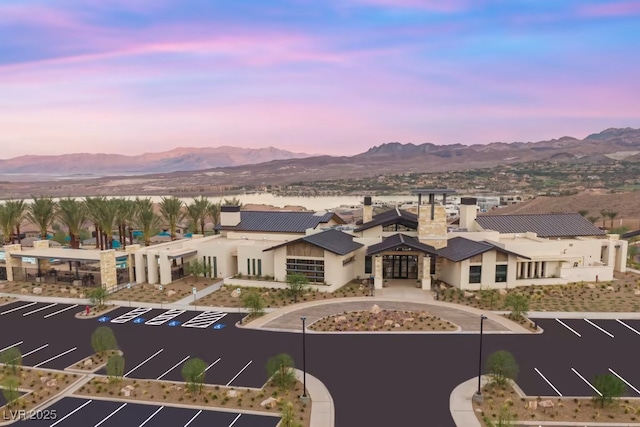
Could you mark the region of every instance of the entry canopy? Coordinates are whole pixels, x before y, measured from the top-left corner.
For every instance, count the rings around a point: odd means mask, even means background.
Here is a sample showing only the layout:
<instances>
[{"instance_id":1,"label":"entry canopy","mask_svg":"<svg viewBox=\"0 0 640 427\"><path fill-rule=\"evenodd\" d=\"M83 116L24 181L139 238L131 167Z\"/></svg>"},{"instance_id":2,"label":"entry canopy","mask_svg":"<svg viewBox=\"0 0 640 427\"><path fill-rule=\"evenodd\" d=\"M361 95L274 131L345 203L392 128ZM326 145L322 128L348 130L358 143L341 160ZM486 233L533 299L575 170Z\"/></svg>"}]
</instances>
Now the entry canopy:
<instances>
[{"instance_id":1,"label":"entry canopy","mask_svg":"<svg viewBox=\"0 0 640 427\"><path fill-rule=\"evenodd\" d=\"M73 261L96 262L100 262L100 251L93 250L77 249L51 248L44 248L10 253L12 257L19 258L28 257L26 258L49 259L58 259L64 261ZM116 259L126 259L127 255L125 252L119 251L115 251Z\"/></svg>"},{"instance_id":2,"label":"entry canopy","mask_svg":"<svg viewBox=\"0 0 640 427\"><path fill-rule=\"evenodd\" d=\"M386 238L380 243L370 246L367 250L367 256L375 255L382 252L404 250L410 250L425 253L433 256L437 255L437 250L432 246L421 243L416 238L402 234L396 234Z\"/></svg>"}]
</instances>

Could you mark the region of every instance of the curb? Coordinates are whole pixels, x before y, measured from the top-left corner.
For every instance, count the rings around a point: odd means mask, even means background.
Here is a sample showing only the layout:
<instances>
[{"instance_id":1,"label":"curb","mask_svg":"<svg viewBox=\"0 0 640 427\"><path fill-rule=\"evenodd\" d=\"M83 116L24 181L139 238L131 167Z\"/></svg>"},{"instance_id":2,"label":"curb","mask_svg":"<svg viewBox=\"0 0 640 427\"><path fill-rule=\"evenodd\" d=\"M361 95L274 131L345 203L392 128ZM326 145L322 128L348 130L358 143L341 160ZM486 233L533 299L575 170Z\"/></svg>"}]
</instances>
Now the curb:
<instances>
[{"instance_id":1,"label":"curb","mask_svg":"<svg viewBox=\"0 0 640 427\"><path fill-rule=\"evenodd\" d=\"M333 398L324 384L315 376L306 373L306 386L311 402L311 408L310 427L334 427L335 423L335 408ZM301 370L295 369L296 378L301 382L305 382L303 378L304 374Z\"/></svg>"}]
</instances>

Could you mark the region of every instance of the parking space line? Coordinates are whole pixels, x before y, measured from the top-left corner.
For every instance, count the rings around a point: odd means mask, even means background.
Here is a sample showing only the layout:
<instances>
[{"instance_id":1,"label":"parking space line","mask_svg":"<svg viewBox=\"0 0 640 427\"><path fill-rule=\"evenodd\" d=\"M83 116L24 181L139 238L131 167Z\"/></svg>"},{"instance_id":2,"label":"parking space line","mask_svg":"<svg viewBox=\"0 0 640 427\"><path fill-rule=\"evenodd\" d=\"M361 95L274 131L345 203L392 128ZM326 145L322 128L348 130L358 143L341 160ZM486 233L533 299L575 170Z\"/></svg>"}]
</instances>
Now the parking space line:
<instances>
[{"instance_id":1,"label":"parking space line","mask_svg":"<svg viewBox=\"0 0 640 427\"><path fill-rule=\"evenodd\" d=\"M10 348L15 347L23 343L23 341L20 341L16 343L6 347L2 349L0 349L0 353Z\"/></svg>"},{"instance_id":2,"label":"parking space line","mask_svg":"<svg viewBox=\"0 0 640 427\"><path fill-rule=\"evenodd\" d=\"M65 416L59 419L55 422L48 427L55 427L55 426L63 421L86 406L92 402L92 400L88 400L80 406Z\"/></svg>"},{"instance_id":3,"label":"parking space line","mask_svg":"<svg viewBox=\"0 0 640 427\"><path fill-rule=\"evenodd\" d=\"M155 379L159 380L162 378L171 371L177 367L182 363L188 359L189 359L190 356L187 356L184 358L169 369L157 378Z\"/></svg>"},{"instance_id":4,"label":"parking space line","mask_svg":"<svg viewBox=\"0 0 640 427\"><path fill-rule=\"evenodd\" d=\"M228 386L249 366L252 362L252 360L250 360L233 378L225 385Z\"/></svg>"},{"instance_id":5,"label":"parking space line","mask_svg":"<svg viewBox=\"0 0 640 427\"><path fill-rule=\"evenodd\" d=\"M37 302L33 302L31 303L14 308L0 313L0 315L4 315L21 309L37 304Z\"/></svg>"},{"instance_id":6,"label":"parking space line","mask_svg":"<svg viewBox=\"0 0 640 427\"><path fill-rule=\"evenodd\" d=\"M221 360L221 358L218 358L215 362L211 363L205 370L205 372L207 371Z\"/></svg>"},{"instance_id":7,"label":"parking space line","mask_svg":"<svg viewBox=\"0 0 640 427\"><path fill-rule=\"evenodd\" d=\"M639 390L627 381L621 376L612 369L610 368L607 369L611 372L611 373L617 377L622 381L628 386L633 389L636 393L640 394L640 390Z\"/></svg>"},{"instance_id":8,"label":"parking space line","mask_svg":"<svg viewBox=\"0 0 640 427\"><path fill-rule=\"evenodd\" d=\"M239 413L236 417L231 423L228 427L232 427L241 416L242 414Z\"/></svg>"},{"instance_id":9,"label":"parking space line","mask_svg":"<svg viewBox=\"0 0 640 427\"><path fill-rule=\"evenodd\" d=\"M111 413L108 415L101 421L94 426L94 427L98 427L114 415L124 407L128 404L127 403L123 403L123 404Z\"/></svg>"},{"instance_id":10,"label":"parking space line","mask_svg":"<svg viewBox=\"0 0 640 427\"><path fill-rule=\"evenodd\" d=\"M57 305L57 303L52 303L52 304L33 310L23 314L23 316L27 316L34 313L45 310L45 309L50 308Z\"/></svg>"},{"instance_id":11,"label":"parking space line","mask_svg":"<svg viewBox=\"0 0 640 427\"><path fill-rule=\"evenodd\" d=\"M202 410L200 410L183 426L185 427L189 426L195 419L198 416L202 413Z\"/></svg>"},{"instance_id":12,"label":"parking space line","mask_svg":"<svg viewBox=\"0 0 640 427\"><path fill-rule=\"evenodd\" d=\"M565 323L559 319L556 318L555 320L566 328L570 330L572 332L579 337L581 337L581 334L580 334L572 328Z\"/></svg>"},{"instance_id":13,"label":"parking space line","mask_svg":"<svg viewBox=\"0 0 640 427\"><path fill-rule=\"evenodd\" d=\"M606 334L612 338L614 338L614 335L610 333L596 324L589 320L585 318L584 320L602 332Z\"/></svg>"},{"instance_id":14,"label":"parking space line","mask_svg":"<svg viewBox=\"0 0 640 427\"><path fill-rule=\"evenodd\" d=\"M555 386L537 369L539 368L534 368L534 369L542 378L561 398L563 396Z\"/></svg>"},{"instance_id":15,"label":"parking space line","mask_svg":"<svg viewBox=\"0 0 640 427\"><path fill-rule=\"evenodd\" d=\"M143 427L146 424L159 412L165 407L163 406L161 406L144 421L139 425L139 427Z\"/></svg>"},{"instance_id":16,"label":"parking space line","mask_svg":"<svg viewBox=\"0 0 640 427\"><path fill-rule=\"evenodd\" d=\"M588 381L574 368L572 366L571 370L580 378L593 390L601 396L602 396L602 393L599 391Z\"/></svg>"},{"instance_id":17,"label":"parking space line","mask_svg":"<svg viewBox=\"0 0 640 427\"><path fill-rule=\"evenodd\" d=\"M125 377L132 373L133 372L141 366L156 356L164 350L162 348L155 353L136 366L125 374L124 375L123 377Z\"/></svg>"},{"instance_id":18,"label":"parking space line","mask_svg":"<svg viewBox=\"0 0 640 427\"><path fill-rule=\"evenodd\" d=\"M49 346L48 342L47 344L44 345L36 349L26 353L22 355L23 358L28 356L36 352Z\"/></svg>"},{"instance_id":19,"label":"parking space line","mask_svg":"<svg viewBox=\"0 0 640 427\"><path fill-rule=\"evenodd\" d=\"M123 314L111 320L111 323L125 323L138 317L141 315L151 311L151 308L144 308L140 307Z\"/></svg>"},{"instance_id":20,"label":"parking space line","mask_svg":"<svg viewBox=\"0 0 640 427\"><path fill-rule=\"evenodd\" d=\"M68 350L55 356L48 359L33 366L36 368L44 364L63 356L76 350L78 348L76 347L73 348Z\"/></svg>"},{"instance_id":21,"label":"parking space line","mask_svg":"<svg viewBox=\"0 0 640 427\"><path fill-rule=\"evenodd\" d=\"M78 304L75 304L71 306L57 311L46 315L45 314L44 318L48 318L63 312L74 308L78 306Z\"/></svg>"},{"instance_id":22,"label":"parking space line","mask_svg":"<svg viewBox=\"0 0 640 427\"><path fill-rule=\"evenodd\" d=\"M640 331L637 330L619 319L616 319L616 321L624 326L635 333L639 335L640 335Z\"/></svg>"},{"instance_id":23,"label":"parking space line","mask_svg":"<svg viewBox=\"0 0 640 427\"><path fill-rule=\"evenodd\" d=\"M161 325L174 318L186 312L186 310L172 309L168 311L163 313L162 313L155 317L145 322L146 325Z\"/></svg>"}]
</instances>

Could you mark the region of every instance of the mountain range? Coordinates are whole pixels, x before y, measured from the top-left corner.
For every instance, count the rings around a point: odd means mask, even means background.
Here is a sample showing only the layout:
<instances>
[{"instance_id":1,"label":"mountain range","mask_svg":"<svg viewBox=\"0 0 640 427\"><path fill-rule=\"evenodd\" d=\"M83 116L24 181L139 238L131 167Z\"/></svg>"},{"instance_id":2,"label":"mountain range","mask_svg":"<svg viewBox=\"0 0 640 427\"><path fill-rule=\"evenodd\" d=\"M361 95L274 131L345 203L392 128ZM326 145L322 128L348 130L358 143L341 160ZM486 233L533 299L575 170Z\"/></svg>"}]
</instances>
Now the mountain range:
<instances>
[{"instance_id":1,"label":"mountain range","mask_svg":"<svg viewBox=\"0 0 640 427\"><path fill-rule=\"evenodd\" d=\"M471 169L532 161L549 161L606 164L620 160L640 162L640 129L626 128L612 128L588 136L582 140L567 136L546 141L532 142L495 142L484 145L450 145L385 143L353 156L316 156L286 151L271 147L262 149L247 149L231 147L203 148L180 148L160 153L149 153L136 156L101 154L72 154L57 156L25 156L0 161L0 174L36 173L43 174L66 174L117 175L150 174L150 178L197 177L204 183L214 185L246 185L279 184L303 180L308 182L314 180L344 178L358 178L383 174L409 172L432 172Z\"/></svg>"}]
</instances>

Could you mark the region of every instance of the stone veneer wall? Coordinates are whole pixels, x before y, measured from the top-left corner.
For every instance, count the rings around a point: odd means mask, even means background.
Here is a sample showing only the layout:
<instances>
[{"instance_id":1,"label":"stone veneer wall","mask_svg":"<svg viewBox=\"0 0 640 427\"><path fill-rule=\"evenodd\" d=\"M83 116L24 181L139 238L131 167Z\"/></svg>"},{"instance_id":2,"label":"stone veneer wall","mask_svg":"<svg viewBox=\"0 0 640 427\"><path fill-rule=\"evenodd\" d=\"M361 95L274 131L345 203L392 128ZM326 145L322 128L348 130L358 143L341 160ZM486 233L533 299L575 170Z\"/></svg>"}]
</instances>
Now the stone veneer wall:
<instances>
[{"instance_id":1,"label":"stone veneer wall","mask_svg":"<svg viewBox=\"0 0 640 427\"><path fill-rule=\"evenodd\" d=\"M434 211L434 219L431 221L431 205L425 204L419 206L418 221L418 238L421 243L430 245L437 249L447 246L447 218L445 206L436 205Z\"/></svg>"},{"instance_id":2,"label":"stone veneer wall","mask_svg":"<svg viewBox=\"0 0 640 427\"><path fill-rule=\"evenodd\" d=\"M51 265L49 259L37 259L38 265L40 269L41 272L45 272L50 269ZM46 249L50 247L49 242L49 240L38 240L33 242L34 248L35 249ZM36 279L39 280L41 279Z\"/></svg>"},{"instance_id":3,"label":"stone veneer wall","mask_svg":"<svg viewBox=\"0 0 640 427\"><path fill-rule=\"evenodd\" d=\"M115 250L110 250L100 251L100 271L102 283L103 287L109 290L117 286L116 263Z\"/></svg>"},{"instance_id":4,"label":"stone veneer wall","mask_svg":"<svg viewBox=\"0 0 640 427\"><path fill-rule=\"evenodd\" d=\"M11 256L12 253L21 251L21 244L12 244L10 245L5 245L4 248L6 259L7 280L10 282L16 281L15 280L13 272L13 267L22 267L22 262L21 258L15 258Z\"/></svg>"}]
</instances>

